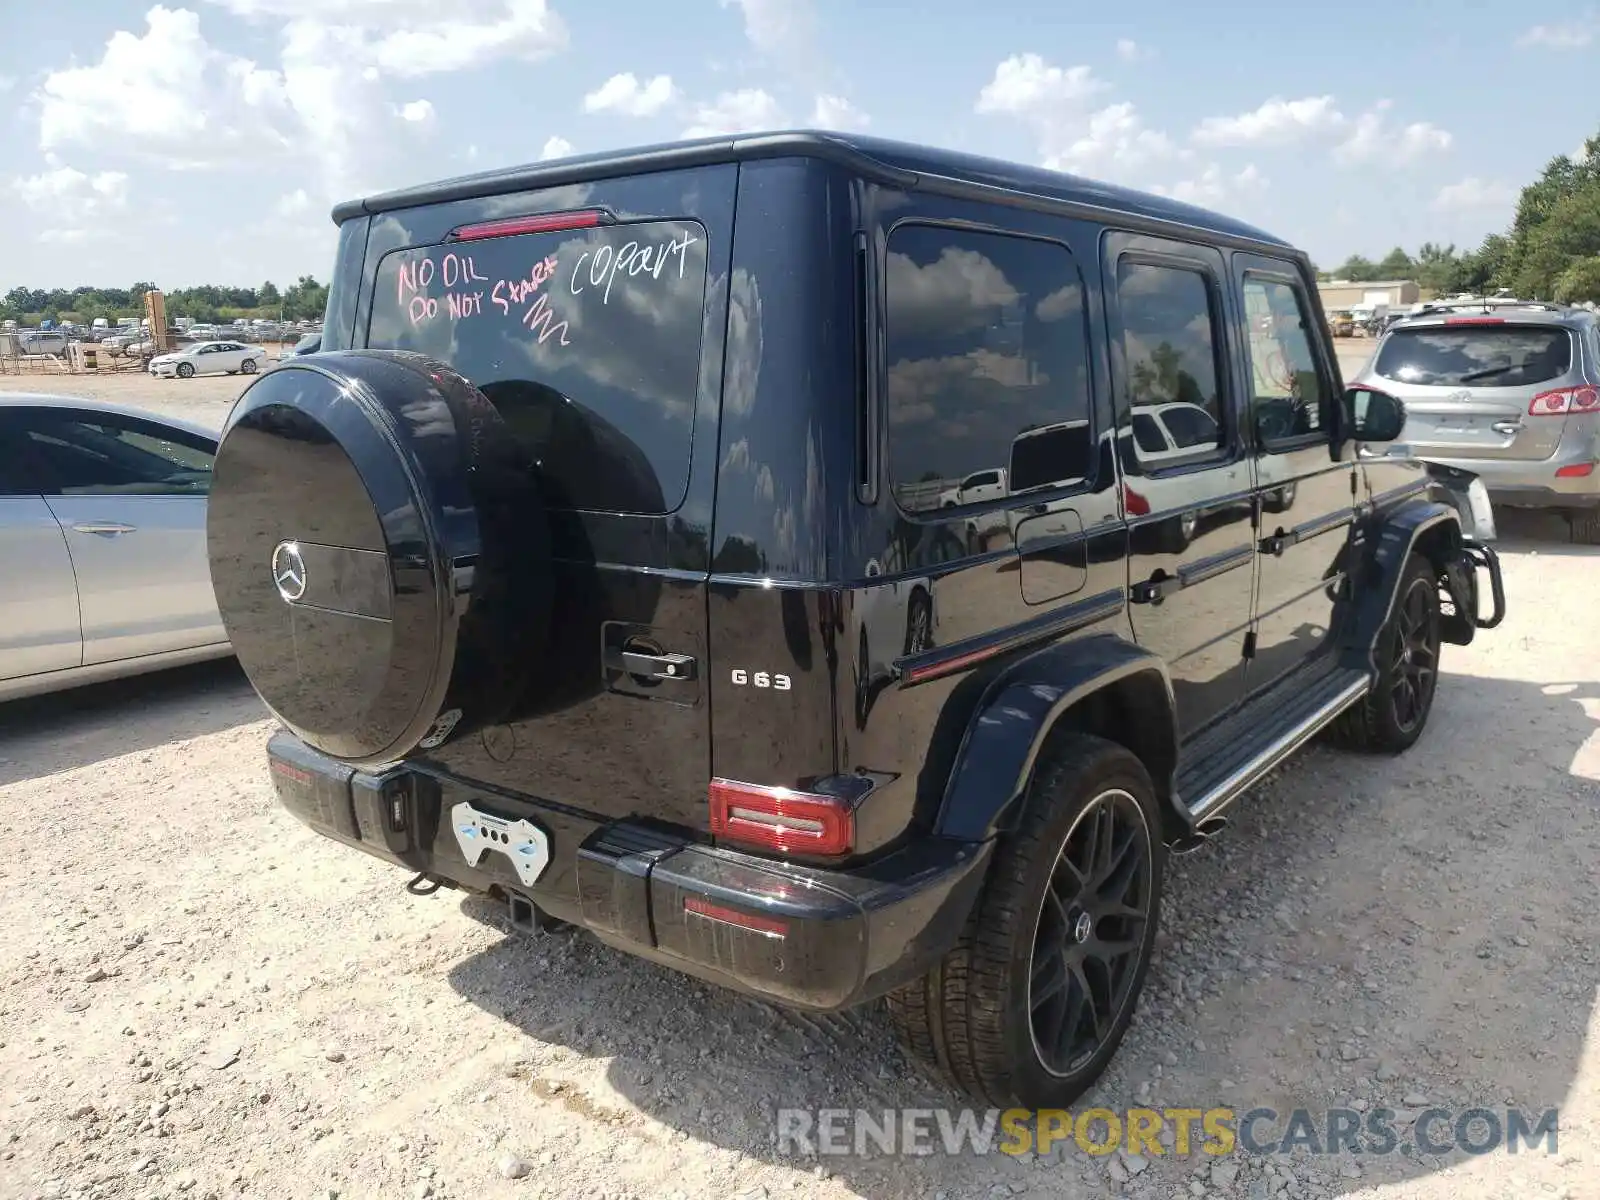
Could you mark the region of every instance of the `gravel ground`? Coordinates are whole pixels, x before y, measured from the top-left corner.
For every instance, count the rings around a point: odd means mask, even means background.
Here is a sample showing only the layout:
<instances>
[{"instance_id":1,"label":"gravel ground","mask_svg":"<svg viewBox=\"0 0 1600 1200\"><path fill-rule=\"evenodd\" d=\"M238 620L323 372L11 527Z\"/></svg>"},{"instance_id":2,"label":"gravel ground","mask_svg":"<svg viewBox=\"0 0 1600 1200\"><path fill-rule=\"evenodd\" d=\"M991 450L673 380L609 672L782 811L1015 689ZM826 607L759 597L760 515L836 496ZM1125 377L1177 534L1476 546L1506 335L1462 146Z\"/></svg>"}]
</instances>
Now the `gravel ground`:
<instances>
[{"instance_id":1,"label":"gravel ground","mask_svg":"<svg viewBox=\"0 0 1600 1200\"><path fill-rule=\"evenodd\" d=\"M272 724L231 662L0 707L0 926L13 931L0 950L0 1197L907 1197L1436 1197L1445 1200L1600 1197L1600 1019L1596 1015L1600 813L1600 553L1560 543L1545 526L1504 519L1510 618L1472 648L1447 647L1437 706L1424 740L1398 760L1370 759L1315 747L1240 803L1224 838L1173 864L1158 955L1130 1038L1091 1101L1106 1107L1358 1108L1561 1108L1559 1152L1270 1158L1012 1156L796 1158L772 1146L774 1107L950 1107L962 1103L902 1058L879 1011L826 1019L795 1016L688 981L574 935L512 936L497 910L446 892L423 900L403 893L404 873L314 836L275 806L261 751ZM240 381L99 381L220 419Z\"/></svg>"}]
</instances>

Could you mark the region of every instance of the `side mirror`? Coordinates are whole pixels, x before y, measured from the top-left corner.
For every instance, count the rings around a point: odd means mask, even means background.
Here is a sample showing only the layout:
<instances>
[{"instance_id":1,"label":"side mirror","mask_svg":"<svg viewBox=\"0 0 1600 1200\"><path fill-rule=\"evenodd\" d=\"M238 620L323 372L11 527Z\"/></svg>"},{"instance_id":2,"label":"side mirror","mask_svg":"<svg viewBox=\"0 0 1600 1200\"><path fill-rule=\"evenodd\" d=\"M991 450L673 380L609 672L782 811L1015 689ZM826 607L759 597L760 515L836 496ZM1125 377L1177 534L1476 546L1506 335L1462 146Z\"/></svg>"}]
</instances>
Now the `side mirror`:
<instances>
[{"instance_id":1,"label":"side mirror","mask_svg":"<svg viewBox=\"0 0 1600 1200\"><path fill-rule=\"evenodd\" d=\"M1401 400L1385 392L1362 386L1347 388L1345 395L1345 406L1350 422L1349 429L1351 437L1358 442L1392 442L1401 436L1406 422L1405 408Z\"/></svg>"}]
</instances>

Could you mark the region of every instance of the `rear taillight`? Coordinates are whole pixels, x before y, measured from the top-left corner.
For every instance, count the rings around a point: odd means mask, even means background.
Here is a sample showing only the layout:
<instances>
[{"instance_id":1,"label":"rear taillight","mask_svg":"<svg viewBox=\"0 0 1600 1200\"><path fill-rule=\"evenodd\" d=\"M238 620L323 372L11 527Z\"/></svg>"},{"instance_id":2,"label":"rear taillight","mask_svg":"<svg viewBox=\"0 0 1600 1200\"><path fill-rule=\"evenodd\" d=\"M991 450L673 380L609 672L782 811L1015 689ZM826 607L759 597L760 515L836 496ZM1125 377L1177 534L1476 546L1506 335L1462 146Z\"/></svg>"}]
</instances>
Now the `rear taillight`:
<instances>
[{"instance_id":1,"label":"rear taillight","mask_svg":"<svg viewBox=\"0 0 1600 1200\"><path fill-rule=\"evenodd\" d=\"M462 226L450 231L449 240L456 241L478 240L531 233L560 231L599 226L604 215L600 210L579 210L514 217Z\"/></svg>"},{"instance_id":2,"label":"rear taillight","mask_svg":"<svg viewBox=\"0 0 1600 1200\"><path fill-rule=\"evenodd\" d=\"M1143 516L1150 514L1151 508L1148 500L1140 494L1132 490L1125 482L1123 488L1123 496L1125 508L1128 515L1135 516Z\"/></svg>"},{"instance_id":3,"label":"rear taillight","mask_svg":"<svg viewBox=\"0 0 1600 1200\"><path fill-rule=\"evenodd\" d=\"M1450 317L1445 319L1445 324L1451 326L1474 325L1505 325L1504 319L1497 317Z\"/></svg>"},{"instance_id":4,"label":"rear taillight","mask_svg":"<svg viewBox=\"0 0 1600 1200\"><path fill-rule=\"evenodd\" d=\"M1584 386L1574 388L1550 390L1536 395L1529 404L1528 413L1533 416L1591 412L1600 411L1600 390L1592 386Z\"/></svg>"},{"instance_id":5,"label":"rear taillight","mask_svg":"<svg viewBox=\"0 0 1600 1200\"><path fill-rule=\"evenodd\" d=\"M1594 473L1596 464L1592 462L1585 463L1571 464L1557 469L1556 474L1557 478L1587 478Z\"/></svg>"},{"instance_id":6,"label":"rear taillight","mask_svg":"<svg viewBox=\"0 0 1600 1200\"><path fill-rule=\"evenodd\" d=\"M715 837L747 846L784 853L833 856L849 853L854 841L854 814L849 802L841 798L715 778L709 786L710 828Z\"/></svg>"}]
</instances>

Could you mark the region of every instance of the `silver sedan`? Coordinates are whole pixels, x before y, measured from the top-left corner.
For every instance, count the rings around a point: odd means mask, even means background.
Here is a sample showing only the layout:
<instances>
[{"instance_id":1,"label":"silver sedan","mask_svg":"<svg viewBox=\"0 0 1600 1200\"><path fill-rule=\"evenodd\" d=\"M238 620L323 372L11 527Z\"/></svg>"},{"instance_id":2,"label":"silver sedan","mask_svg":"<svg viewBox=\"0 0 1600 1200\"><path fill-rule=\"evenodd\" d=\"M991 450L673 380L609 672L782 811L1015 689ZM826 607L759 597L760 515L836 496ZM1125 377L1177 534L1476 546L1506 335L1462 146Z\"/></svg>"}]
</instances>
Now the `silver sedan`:
<instances>
[{"instance_id":1,"label":"silver sedan","mask_svg":"<svg viewBox=\"0 0 1600 1200\"><path fill-rule=\"evenodd\" d=\"M231 654L212 590L206 544L206 508L216 444L215 435L200 426L85 399L47 395L0 393L0 701Z\"/></svg>"}]
</instances>

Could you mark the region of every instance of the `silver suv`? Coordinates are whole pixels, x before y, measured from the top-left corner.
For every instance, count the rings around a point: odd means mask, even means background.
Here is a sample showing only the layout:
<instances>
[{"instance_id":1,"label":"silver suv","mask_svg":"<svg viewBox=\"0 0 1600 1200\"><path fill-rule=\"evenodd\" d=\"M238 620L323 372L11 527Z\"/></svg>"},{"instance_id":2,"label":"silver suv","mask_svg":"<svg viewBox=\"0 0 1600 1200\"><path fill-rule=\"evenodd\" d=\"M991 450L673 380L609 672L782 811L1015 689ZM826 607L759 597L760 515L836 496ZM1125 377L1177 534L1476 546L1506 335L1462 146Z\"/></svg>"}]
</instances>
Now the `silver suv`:
<instances>
[{"instance_id":1,"label":"silver suv","mask_svg":"<svg viewBox=\"0 0 1600 1200\"><path fill-rule=\"evenodd\" d=\"M1408 418L1400 440L1419 458L1452 466L1479 475L1495 504L1565 511L1574 541L1600 545L1600 331L1594 312L1530 302L1471 309L1450 308L1425 312L1396 322L1384 335L1374 355L1355 382L1375 386L1403 400Z\"/></svg>"}]
</instances>

